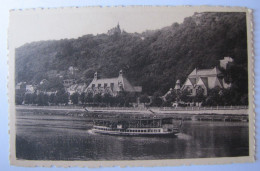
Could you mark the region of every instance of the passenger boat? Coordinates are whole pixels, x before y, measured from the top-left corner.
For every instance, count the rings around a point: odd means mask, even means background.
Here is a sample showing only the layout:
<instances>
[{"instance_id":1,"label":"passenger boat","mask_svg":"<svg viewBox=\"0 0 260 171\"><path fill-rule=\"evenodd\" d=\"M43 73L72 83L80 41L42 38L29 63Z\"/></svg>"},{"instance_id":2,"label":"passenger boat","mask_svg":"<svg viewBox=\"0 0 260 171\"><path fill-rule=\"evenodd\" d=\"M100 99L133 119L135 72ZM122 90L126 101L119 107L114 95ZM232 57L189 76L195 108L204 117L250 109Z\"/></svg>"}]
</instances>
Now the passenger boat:
<instances>
[{"instance_id":1,"label":"passenger boat","mask_svg":"<svg viewBox=\"0 0 260 171\"><path fill-rule=\"evenodd\" d=\"M94 120L94 122L92 130L94 133L106 134L110 135L139 136L175 136L175 134L179 133L182 125L182 121L178 122L178 123L171 118L155 118L153 119L102 119Z\"/></svg>"}]
</instances>

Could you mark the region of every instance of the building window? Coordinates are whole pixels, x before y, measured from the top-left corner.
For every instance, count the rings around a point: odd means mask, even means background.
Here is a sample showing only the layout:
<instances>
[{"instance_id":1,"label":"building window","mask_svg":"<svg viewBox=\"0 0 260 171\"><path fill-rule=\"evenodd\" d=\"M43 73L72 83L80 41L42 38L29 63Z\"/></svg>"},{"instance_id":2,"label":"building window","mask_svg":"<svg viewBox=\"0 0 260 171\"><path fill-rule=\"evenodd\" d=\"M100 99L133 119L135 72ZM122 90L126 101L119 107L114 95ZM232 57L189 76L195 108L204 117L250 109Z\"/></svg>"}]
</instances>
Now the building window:
<instances>
[{"instance_id":1,"label":"building window","mask_svg":"<svg viewBox=\"0 0 260 171\"><path fill-rule=\"evenodd\" d=\"M189 86L187 89L187 92L190 94L192 94L192 90Z\"/></svg>"},{"instance_id":2,"label":"building window","mask_svg":"<svg viewBox=\"0 0 260 171\"><path fill-rule=\"evenodd\" d=\"M92 88L95 88L95 84L92 84Z\"/></svg>"},{"instance_id":3,"label":"building window","mask_svg":"<svg viewBox=\"0 0 260 171\"><path fill-rule=\"evenodd\" d=\"M114 87L114 83L111 83L110 86L110 87L113 92Z\"/></svg>"}]
</instances>

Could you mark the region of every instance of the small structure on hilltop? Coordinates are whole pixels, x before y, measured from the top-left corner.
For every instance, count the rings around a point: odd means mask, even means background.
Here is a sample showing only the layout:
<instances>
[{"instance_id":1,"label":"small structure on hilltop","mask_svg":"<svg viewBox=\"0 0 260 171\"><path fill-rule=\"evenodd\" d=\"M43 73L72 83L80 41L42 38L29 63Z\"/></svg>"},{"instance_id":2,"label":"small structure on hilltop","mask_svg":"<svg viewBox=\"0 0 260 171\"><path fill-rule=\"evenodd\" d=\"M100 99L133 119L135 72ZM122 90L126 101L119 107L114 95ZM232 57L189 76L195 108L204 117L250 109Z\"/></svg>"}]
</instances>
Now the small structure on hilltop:
<instances>
[{"instance_id":1,"label":"small structure on hilltop","mask_svg":"<svg viewBox=\"0 0 260 171\"><path fill-rule=\"evenodd\" d=\"M174 89L176 92L180 91L181 87L180 84L180 80L177 80L175 85Z\"/></svg>"},{"instance_id":2,"label":"small structure on hilltop","mask_svg":"<svg viewBox=\"0 0 260 171\"><path fill-rule=\"evenodd\" d=\"M220 60L220 67L223 67L221 68L226 69L227 68L227 64L233 62L233 58L229 57L224 57L224 59Z\"/></svg>"},{"instance_id":3,"label":"small structure on hilltop","mask_svg":"<svg viewBox=\"0 0 260 171\"><path fill-rule=\"evenodd\" d=\"M99 93L103 95L103 94L107 93L113 96L119 95L118 94L118 93L123 91L126 92L134 93L138 93L142 92L142 87L140 86L133 86L125 77L122 70L120 70L119 75L118 77L112 78L105 78L99 79L98 76L97 71L94 75L94 77L92 81L89 85L87 89L87 92L93 92L93 94L97 94Z\"/></svg>"},{"instance_id":4,"label":"small structure on hilltop","mask_svg":"<svg viewBox=\"0 0 260 171\"><path fill-rule=\"evenodd\" d=\"M68 69L69 74L74 75L78 73L79 69L76 67L70 66Z\"/></svg>"},{"instance_id":5,"label":"small structure on hilltop","mask_svg":"<svg viewBox=\"0 0 260 171\"><path fill-rule=\"evenodd\" d=\"M119 23L118 22L117 26L109 30L108 30L107 34L109 35L120 34L122 33L120 27Z\"/></svg>"}]
</instances>

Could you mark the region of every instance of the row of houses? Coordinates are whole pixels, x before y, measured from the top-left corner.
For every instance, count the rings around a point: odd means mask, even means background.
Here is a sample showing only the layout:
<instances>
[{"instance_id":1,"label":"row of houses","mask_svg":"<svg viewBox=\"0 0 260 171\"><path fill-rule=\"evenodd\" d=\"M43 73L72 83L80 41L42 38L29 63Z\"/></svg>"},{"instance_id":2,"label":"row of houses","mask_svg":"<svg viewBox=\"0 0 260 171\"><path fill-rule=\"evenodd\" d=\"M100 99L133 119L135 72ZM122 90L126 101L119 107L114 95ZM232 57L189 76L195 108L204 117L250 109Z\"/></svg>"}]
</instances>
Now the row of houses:
<instances>
[{"instance_id":1,"label":"row of houses","mask_svg":"<svg viewBox=\"0 0 260 171\"><path fill-rule=\"evenodd\" d=\"M66 92L67 92L71 95L76 92L80 94L83 92L88 93L98 94L98 93L103 95L107 93L113 96L117 96L121 91L127 92L141 94L142 90L142 86L135 86L130 83L128 79L124 75L122 70L120 69L118 77L110 78L99 78L97 72L95 72L93 79L90 84L82 83L77 84L75 79L69 79L63 80L63 84L65 88ZM195 68L188 76L186 80L182 86L180 80L177 80L175 85L173 89L172 88L161 98L165 99L166 95L172 92L173 90L178 91L182 91L187 90L190 96L196 96L198 91L203 91L204 96L207 96L209 90L217 87L222 88L227 88L231 87L231 84L226 83L222 74L218 67L216 67L209 69L199 69ZM33 93L37 91L37 85L28 85L24 81L16 85L16 91L24 90L25 93ZM224 57L220 62L219 67L226 69L228 63L233 62L233 59L230 57ZM39 83L40 85L44 84L48 81L44 79ZM51 94L56 92L46 92L46 91L42 93ZM70 68L71 72L75 72L75 68Z\"/></svg>"}]
</instances>

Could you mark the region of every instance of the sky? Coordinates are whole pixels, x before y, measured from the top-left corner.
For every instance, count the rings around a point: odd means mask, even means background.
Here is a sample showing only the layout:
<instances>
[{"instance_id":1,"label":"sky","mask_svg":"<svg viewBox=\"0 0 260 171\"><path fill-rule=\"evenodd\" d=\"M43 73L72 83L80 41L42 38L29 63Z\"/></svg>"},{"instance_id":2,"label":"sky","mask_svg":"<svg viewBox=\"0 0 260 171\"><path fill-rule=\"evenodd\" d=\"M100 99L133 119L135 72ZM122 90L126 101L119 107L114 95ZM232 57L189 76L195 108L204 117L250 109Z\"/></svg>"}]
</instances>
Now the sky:
<instances>
[{"instance_id":1,"label":"sky","mask_svg":"<svg viewBox=\"0 0 260 171\"><path fill-rule=\"evenodd\" d=\"M131 33L136 32L140 33L146 30L150 30L159 29L166 26L169 26L175 22L182 23L185 17L193 15L195 11L188 10L167 8L162 8L134 7L130 8L122 7L118 7L113 9L108 7L89 7L85 8L77 8L62 10L52 9L42 10L43 9L32 10L34 9L21 11L21 10L12 11L10 17L9 38L11 45L15 48L27 43L43 40L56 40L68 38L76 38L88 34L94 34L107 33L108 30L114 27L119 23L121 28L127 32Z\"/></svg>"}]
</instances>

